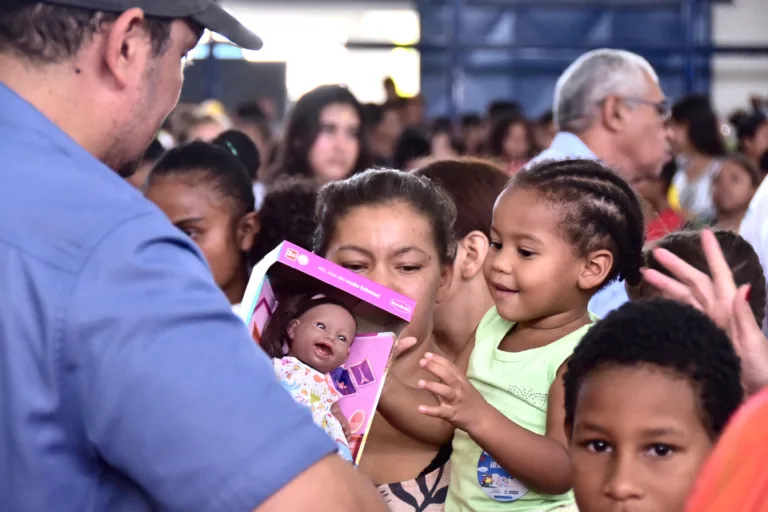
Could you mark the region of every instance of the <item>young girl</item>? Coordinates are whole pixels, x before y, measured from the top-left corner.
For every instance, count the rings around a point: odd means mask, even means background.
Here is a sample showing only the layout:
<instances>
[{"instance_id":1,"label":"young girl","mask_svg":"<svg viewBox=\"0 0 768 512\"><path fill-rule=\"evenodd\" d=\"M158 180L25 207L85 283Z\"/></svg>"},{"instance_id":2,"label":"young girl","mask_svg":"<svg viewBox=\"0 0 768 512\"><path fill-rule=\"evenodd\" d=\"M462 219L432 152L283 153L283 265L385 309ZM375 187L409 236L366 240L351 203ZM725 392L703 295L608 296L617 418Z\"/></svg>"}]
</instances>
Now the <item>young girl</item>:
<instances>
[{"instance_id":1,"label":"young girl","mask_svg":"<svg viewBox=\"0 0 768 512\"><path fill-rule=\"evenodd\" d=\"M761 173L751 161L742 155L734 154L724 161L722 167L713 182L713 200L716 211L716 223L720 228L738 232L743 219L751 201L762 181Z\"/></svg>"},{"instance_id":2,"label":"young girl","mask_svg":"<svg viewBox=\"0 0 768 512\"><path fill-rule=\"evenodd\" d=\"M546 511L573 508L572 478L565 434L562 373L567 359L595 319L587 310L589 300L597 291L618 277L633 284L639 282L644 230L640 203L626 182L594 160L571 160L543 163L518 172L495 203L491 233L491 246L483 270L495 305L479 324L466 375L439 355L427 354L420 365L441 379L442 383L423 381L418 384L438 397L439 405L419 407L423 414L448 420L457 428L453 442L452 469L446 511Z\"/></svg>"},{"instance_id":3,"label":"young girl","mask_svg":"<svg viewBox=\"0 0 768 512\"><path fill-rule=\"evenodd\" d=\"M286 315L276 311L265 328L264 337L264 348L273 359L275 373L297 402L311 409L315 423L322 427L337 444L341 457L352 460L347 438L348 428L347 423L337 404L341 396L335 387L330 373L341 366L347 358L357 327L355 318L346 306L328 297L316 297L302 300L292 314Z\"/></svg>"},{"instance_id":4,"label":"young girl","mask_svg":"<svg viewBox=\"0 0 768 512\"><path fill-rule=\"evenodd\" d=\"M215 281L226 295L235 310L239 307L249 278L249 253L259 229L259 220L254 208L254 198L251 180L244 165L234 151L224 143L220 145L197 141L176 147L163 155L150 172L144 189L146 197L160 208L178 228L186 233L199 246L211 269Z\"/></svg>"},{"instance_id":5,"label":"young girl","mask_svg":"<svg viewBox=\"0 0 768 512\"><path fill-rule=\"evenodd\" d=\"M766 282L760 260L754 249L743 237L731 231L717 230L714 234L737 286L750 285L751 291L748 298L748 302L758 324L762 325L766 310ZM647 245L644 254L644 267L671 277L672 273L659 262L654 255L657 250L662 249L672 254L707 276L712 277L707 258L702 246L702 231L686 230L670 234L655 242ZM627 287L628 294L633 301L664 296L664 292L643 281L637 287Z\"/></svg>"}]
</instances>

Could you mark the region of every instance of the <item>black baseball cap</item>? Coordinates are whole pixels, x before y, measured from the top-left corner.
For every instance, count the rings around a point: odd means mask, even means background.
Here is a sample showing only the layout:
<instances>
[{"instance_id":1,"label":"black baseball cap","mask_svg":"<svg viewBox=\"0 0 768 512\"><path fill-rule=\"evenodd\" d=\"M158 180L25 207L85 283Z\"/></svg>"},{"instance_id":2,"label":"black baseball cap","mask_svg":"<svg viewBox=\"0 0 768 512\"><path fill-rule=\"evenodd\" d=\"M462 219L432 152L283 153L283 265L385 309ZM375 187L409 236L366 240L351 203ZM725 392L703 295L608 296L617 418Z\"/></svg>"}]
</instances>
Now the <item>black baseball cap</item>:
<instances>
[{"instance_id":1,"label":"black baseball cap","mask_svg":"<svg viewBox=\"0 0 768 512\"><path fill-rule=\"evenodd\" d=\"M110 12L123 12L133 8L141 8L147 16L174 19L187 18L204 28L222 35L238 46L251 50L259 50L263 45L262 40L242 24L213 0L42 0L42 3L54 4ZM32 0L28 3L39 3Z\"/></svg>"}]
</instances>

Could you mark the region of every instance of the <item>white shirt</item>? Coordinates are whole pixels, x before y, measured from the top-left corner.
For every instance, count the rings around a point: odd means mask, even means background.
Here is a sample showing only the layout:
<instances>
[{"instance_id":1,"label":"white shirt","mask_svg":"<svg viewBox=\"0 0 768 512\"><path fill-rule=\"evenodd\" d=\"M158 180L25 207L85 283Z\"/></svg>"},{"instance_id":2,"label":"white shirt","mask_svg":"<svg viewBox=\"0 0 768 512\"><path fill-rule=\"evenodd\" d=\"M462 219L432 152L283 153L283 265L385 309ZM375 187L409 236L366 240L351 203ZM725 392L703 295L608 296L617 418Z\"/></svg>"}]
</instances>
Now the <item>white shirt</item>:
<instances>
[{"instance_id":1,"label":"white shirt","mask_svg":"<svg viewBox=\"0 0 768 512\"><path fill-rule=\"evenodd\" d=\"M747 212L742 222L740 229L741 236L749 242L758 254L764 273L768 278L768 179L764 179L761 185L758 189L750 204ZM768 318L764 323L763 329L768 335Z\"/></svg>"},{"instance_id":2,"label":"white shirt","mask_svg":"<svg viewBox=\"0 0 768 512\"><path fill-rule=\"evenodd\" d=\"M598 159L588 146L576 135L566 132L559 132L553 140L549 148L538 155L528 163L525 167L547 160L563 160L571 158ZM590 312L601 318L605 317L608 313L618 308L629 301L625 286L623 281L614 281L592 297L588 307Z\"/></svg>"}]
</instances>

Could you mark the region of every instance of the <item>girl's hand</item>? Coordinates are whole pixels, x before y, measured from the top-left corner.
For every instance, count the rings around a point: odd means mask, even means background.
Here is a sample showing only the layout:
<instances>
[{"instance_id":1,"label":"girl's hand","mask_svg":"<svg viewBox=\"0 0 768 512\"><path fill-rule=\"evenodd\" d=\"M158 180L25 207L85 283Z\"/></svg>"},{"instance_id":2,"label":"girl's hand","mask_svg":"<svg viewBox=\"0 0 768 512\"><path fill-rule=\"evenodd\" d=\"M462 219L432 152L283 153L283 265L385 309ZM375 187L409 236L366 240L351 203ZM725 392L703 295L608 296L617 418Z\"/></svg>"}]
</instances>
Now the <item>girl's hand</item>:
<instances>
[{"instance_id":1,"label":"girl's hand","mask_svg":"<svg viewBox=\"0 0 768 512\"><path fill-rule=\"evenodd\" d=\"M768 341L758 325L747 300L750 286L746 285L737 288L730 269L713 232L709 230L703 230L701 236L703 250L706 257L712 278L694 268L670 252L663 249L654 250L655 259L679 280L676 280L654 270L645 270L644 275L645 280L663 292L666 297L691 305L708 315L716 324L728 334L734 347L742 362L742 377L746 393L751 394L768 385Z\"/></svg>"},{"instance_id":2,"label":"girl's hand","mask_svg":"<svg viewBox=\"0 0 768 512\"><path fill-rule=\"evenodd\" d=\"M457 428L469 433L471 425L476 425L478 420L484 417L484 411L489 405L476 389L469 382L464 374L458 370L456 366L445 358L428 352L420 362L420 366L440 379L442 383L423 380L419 381L419 387L428 391L435 395L439 402L437 406L427 406L423 405L419 407L421 413L446 420Z\"/></svg>"}]
</instances>

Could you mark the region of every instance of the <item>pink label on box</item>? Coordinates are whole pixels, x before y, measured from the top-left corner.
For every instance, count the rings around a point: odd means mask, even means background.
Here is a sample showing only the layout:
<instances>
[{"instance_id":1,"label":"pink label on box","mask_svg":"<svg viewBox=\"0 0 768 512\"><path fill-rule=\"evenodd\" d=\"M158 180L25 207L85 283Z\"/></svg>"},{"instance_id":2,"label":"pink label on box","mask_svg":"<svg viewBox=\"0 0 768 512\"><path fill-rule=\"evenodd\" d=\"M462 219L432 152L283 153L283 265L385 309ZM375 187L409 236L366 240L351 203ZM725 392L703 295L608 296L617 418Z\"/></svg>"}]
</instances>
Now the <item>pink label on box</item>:
<instances>
[{"instance_id":1,"label":"pink label on box","mask_svg":"<svg viewBox=\"0 0 768 512\"><path fill-rule=\"evenodd\" d=\"M284 242L280 255L277 261L335 287L371 304L407 322L411 321L416 302L383 286L324 259L289 242Z\"/></svg>"}]
</instances>

